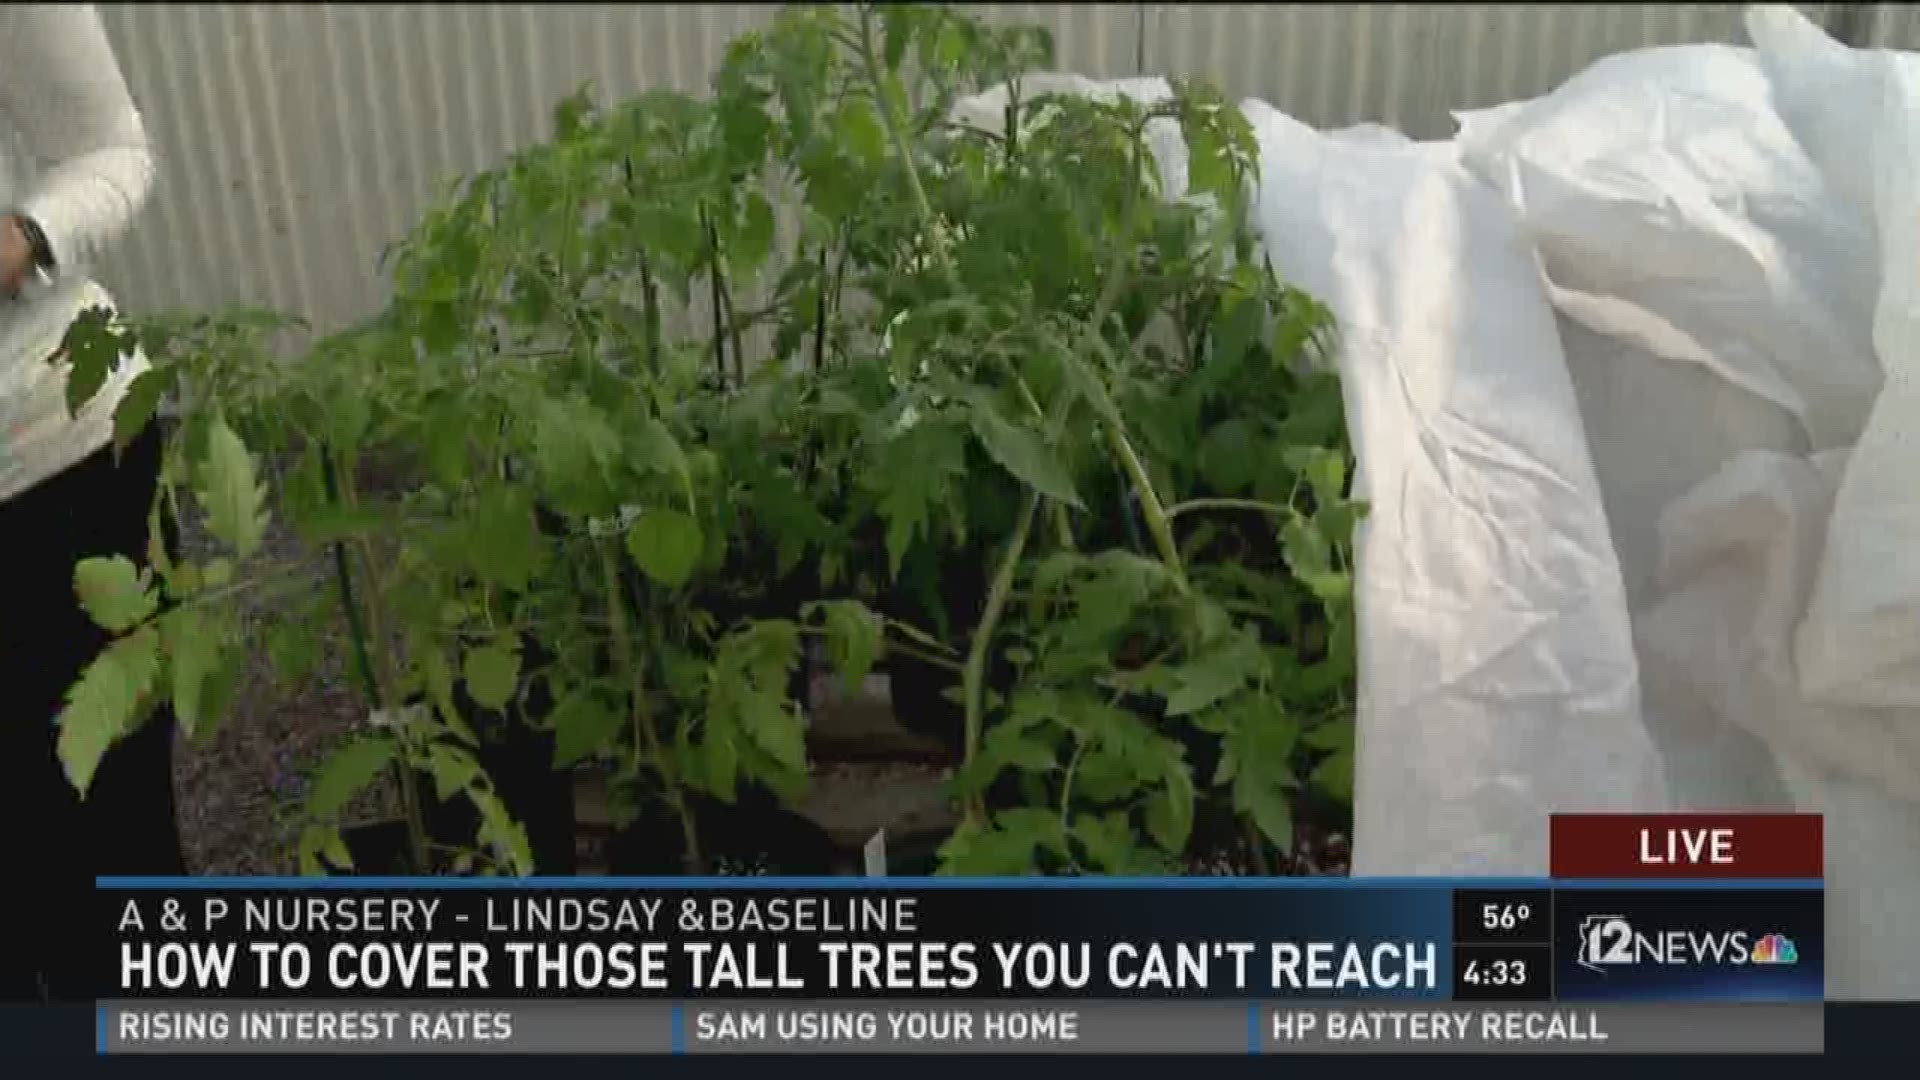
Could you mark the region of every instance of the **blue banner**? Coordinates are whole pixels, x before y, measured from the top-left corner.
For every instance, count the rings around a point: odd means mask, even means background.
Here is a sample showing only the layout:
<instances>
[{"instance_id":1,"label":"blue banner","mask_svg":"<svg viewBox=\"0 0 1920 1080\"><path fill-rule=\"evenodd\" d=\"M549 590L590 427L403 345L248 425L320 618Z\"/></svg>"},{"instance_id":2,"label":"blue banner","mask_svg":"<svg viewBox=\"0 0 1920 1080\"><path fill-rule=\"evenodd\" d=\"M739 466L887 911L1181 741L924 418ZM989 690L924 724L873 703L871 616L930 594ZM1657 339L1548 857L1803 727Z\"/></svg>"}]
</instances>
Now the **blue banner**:
<instances>
[{"instance_id":1,"label":"blue banner","mask_svg":"<svg viewBox=\"0 0 1920 1080\"><path fill-rule=\"evenodd\" d=\"M98 999L680 999L716 996L819 1001L963 997L1017 1000L1447 1000L1483 1002L1818 1001L1822 995L1823 894L1819 882L1609 882L1341 879L750 879L339 879L101 879Z\"/></svg>"}]
</instances>

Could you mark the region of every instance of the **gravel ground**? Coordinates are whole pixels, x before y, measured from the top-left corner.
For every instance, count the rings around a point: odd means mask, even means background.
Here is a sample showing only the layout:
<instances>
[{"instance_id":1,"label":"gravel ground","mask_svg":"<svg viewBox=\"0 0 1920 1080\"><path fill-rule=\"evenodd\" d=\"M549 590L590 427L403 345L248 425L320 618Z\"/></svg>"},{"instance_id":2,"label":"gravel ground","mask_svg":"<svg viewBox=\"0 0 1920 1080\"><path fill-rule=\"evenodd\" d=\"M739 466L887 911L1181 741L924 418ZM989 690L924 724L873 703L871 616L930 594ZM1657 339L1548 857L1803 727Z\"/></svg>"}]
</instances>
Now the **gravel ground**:
<instances>
[{"instance_id":1,"label":"gravel ground","mask_svg":"<svg viewBox=\"0 0 1920 1080\"><path fill-rule=\"evenodd\" d=\"M189 870L205 875L268 875L294 872L293 850L300 831L295 816L306 781L330 750L346 739L364 713L364 705L348 683L342 659L342 628L334 624L318 628L327 636L322 659L305 689L293 695L276 685L262 644L268 627L286 614L258 601L244 610L247 638L254 646L229 714L210 739L180 739L174 769L177 811ZM277 527L267 535L265 556L289 560L304 554L297 540ZM382 813L395 799L383 786L368 794L356 811L370 815ZM183 554L204 553L205 541L189 527L182 536Z\"/></svg>"}]
</instances>

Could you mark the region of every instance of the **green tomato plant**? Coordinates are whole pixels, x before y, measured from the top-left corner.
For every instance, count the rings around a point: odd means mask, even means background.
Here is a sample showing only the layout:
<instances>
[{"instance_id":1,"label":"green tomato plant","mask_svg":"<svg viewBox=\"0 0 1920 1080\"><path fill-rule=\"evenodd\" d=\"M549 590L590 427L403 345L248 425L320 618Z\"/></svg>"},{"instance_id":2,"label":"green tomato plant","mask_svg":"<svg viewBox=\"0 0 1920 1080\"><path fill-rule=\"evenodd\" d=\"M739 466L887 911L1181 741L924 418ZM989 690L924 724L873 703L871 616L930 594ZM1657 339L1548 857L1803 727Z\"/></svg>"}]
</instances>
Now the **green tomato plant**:
<instances>
[{"instance_id":1,"label":"green tomato plant","mask_svg":"<svg viewBox=\"0 0 1920 1080\"><path fill-rule=\"evenodd\" d=\"M102 754L166 697L189 734L218 721L247 652L234 608L242 594L272 589L295 611L265 647L288 684L304 677L326 622L337 621L370 721L323 766L309 794L299 856L308 873L351 868L339 830L348 803L384 773L397 774L417 872L528 873L527 836L481 764L489 725L528 725L551 738L555 768L605 767L625 822L677 819L686 869L702 872L698 799L733 800L747 784L793 799L807 784L805 666L811 638L846 681L886 664L918 663L944 685L962 823L940 852L943 873L1168 872L1190 849L1198 820L1220 820L1264 852L1292 848L1294 799L1306 788L1349 798L1353 748L1352 465L1326 310L1265 265L1248 216L1256 149L1243 117L1212 89L1184 83L1158 104L1023 92L1023 74L1052 62L1043 31L993 28L941 6L795 6L730 46L707 98L660 92L601 108L585 90L558 106L553 137L458 185L389 254L393 299L380 316L284 359L271 351L286 321L254 313L136 319L89 311L67 335L70 399L83 404L136 346L151 360L115 414L124 441L175 400L147 565L90 558L74 571L80 603L114 638L73 687L60 720L60 757L83 793ZM161 544L160 523L193 506L220 553L189 562ZM428 809L450 799L472 805L477 830L457 844L429 833ZM1163 174L1151 138L1171 124L1185 141L1184 175ZM993 125L958 119L957 101L996 88L1004 107ZM270 516L298 532L311 558L263 554Z\"/></svg>"}]
</instances>

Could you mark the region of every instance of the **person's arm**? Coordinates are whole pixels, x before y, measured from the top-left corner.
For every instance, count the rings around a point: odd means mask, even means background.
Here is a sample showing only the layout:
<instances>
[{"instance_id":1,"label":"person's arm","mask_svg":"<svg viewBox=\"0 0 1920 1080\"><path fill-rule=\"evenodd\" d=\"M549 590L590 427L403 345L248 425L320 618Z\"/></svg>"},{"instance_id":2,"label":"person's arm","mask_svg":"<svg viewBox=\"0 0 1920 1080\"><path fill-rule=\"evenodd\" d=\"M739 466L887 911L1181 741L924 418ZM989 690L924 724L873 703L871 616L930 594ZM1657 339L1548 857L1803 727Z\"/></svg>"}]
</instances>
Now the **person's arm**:
<instances>
[{"instance_id":1,"label":"person's arm","mask_svg":"<svg viewBox=\"0 0 1920 1080\"><path fill-rule=\"evenodd\" d=\"M52 278L84 273L106 247L122 233L145 202L153 184L154 166L142 120L129 92L96 8L92 5L0 5L0 112L20 136L21 148L40 166L36 185L19 193L0 224L0 288L11 294L37 268Z\"/></svg>"}]
</instances>

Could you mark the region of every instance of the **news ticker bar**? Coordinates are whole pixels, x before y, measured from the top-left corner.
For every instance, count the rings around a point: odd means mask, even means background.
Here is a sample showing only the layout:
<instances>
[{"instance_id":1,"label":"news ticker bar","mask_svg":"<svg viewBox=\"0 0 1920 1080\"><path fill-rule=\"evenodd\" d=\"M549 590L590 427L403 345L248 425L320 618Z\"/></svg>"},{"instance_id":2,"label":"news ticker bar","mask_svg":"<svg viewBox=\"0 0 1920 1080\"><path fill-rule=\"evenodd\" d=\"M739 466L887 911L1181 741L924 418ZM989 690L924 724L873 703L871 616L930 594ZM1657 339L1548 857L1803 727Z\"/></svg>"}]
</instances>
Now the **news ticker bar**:
<instances>
[{"instance_id":1,"label":"news ticker bar","mask_svg":"<svg viewBox=\"0 0 1920 1080\"><path fill-rule=\"evenodd\" d=\"M106 1055L227 1054L903 1054L1118 1054L1471 1053L1476 1054L1823 1053L1826 1017L1821 1003L1542 1006L1474 1003L1426 1005L1107 1001L797 1002L522 1001L317 1003L301 1002L109 1002L99 1006L96 1051Z\"/></svg>"},{"instance_id":2,"label":"news ticker bar","mask_svg":"<svg viewBox=\"0 0 1920 1080\"><path fill-rule=\"evenodd\" d=\"M367 886L348 880L197 887L183 881L100 890L104 936L96 1000L643 999L1032 999L1401 1000L1517 1002L1820 1001L1824 998L1824 893L1819 882L1488 883L1345 881L1306 887L1279 880L1086 881L1083 885L835 879L811 882L568 881L501 883L416 881Z\"/></svg>"}]
</instances>

